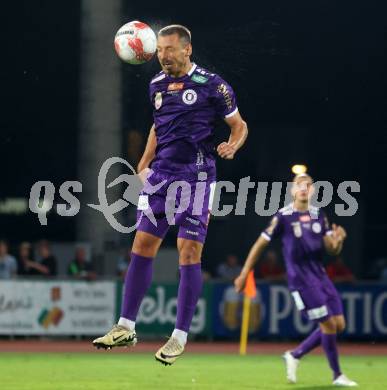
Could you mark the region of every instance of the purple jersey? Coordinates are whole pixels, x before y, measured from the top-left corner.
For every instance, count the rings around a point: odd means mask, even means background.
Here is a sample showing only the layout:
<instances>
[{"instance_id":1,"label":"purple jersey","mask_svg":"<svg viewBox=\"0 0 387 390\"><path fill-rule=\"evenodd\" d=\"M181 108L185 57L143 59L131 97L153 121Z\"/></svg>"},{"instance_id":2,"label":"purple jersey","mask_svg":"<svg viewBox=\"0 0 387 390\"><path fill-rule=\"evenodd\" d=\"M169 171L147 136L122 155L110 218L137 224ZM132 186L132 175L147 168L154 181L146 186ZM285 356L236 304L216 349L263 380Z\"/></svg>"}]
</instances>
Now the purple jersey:
<instances>
[{"instance_id":1,"label":"purple jersey","mask_svg":"<svg viewBox=\"0 0 387 390\"><path fill-rule=\"evenodd\" d=\"M316 207L310 207L309 211L301 212L294 209L292 204L280 210L272 219L268 228L262 232L262 236L268 240L277 237L282 237L283 253L286 265L289 289L299 289L308 286L313 286L320 285L327 277L322 262L325 249L323 241L323 237L327 234L331 234L328 220L324 212Z\"/></svg>"},{"instance_id":2,"label":"purple jersey","mask_svg":"<svg viewBox=\"0 0 387 390\"><path fill-rule=\"evenodd\" d=\"M157 142L156 155L150 168L178 174L182 173L186 174L207 171L211 176L215 176L215 159L213 138L215 121L218 117L223 118L230 117L238 112L233 90L226 82L217 75L209 72L193 64L191 70L184 76L175 79L162 71L151 80L149 89L150 97L154 109L153 113Z\"/></svg>"}]
</instances>

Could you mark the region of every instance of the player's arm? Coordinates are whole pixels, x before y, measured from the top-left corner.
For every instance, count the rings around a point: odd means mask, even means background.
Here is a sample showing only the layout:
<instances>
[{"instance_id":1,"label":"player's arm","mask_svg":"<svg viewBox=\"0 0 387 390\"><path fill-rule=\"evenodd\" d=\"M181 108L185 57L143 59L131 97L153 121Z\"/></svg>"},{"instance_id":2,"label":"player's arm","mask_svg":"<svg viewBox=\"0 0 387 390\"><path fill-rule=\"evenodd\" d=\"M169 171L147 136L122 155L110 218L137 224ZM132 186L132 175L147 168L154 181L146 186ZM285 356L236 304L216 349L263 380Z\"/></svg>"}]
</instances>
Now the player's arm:
<instances>
[{"instance_id":1,"label":"player's arm","mask_svg":"<svg viewBox=\"0 0 387 390\"><path fill-rule=\"evenodd\" d=\"M256 241L250 250L247 258L240 274L235 280L234 285L237 292L242 292L245 286L246 280L249 273L254 267L261 255L264 250L268 245L270 241L268 241L262 234Z\"/></svg>"},{"instance_id":2,"label":"player's arm","mask_svg":"<svg viewBox=\"0 0 387 390\"><path fill-rule=\"evenodd\" d=\"M141 172L142 172L147 169L154 158L157 145L157 140L155 130L155 125L153 124L150 130L145 150L139 163L137 167L137 171L140 175L141 177Z\"/></svg>"},{"instance_id":3,"label":"player's arm","mask_svg":"<svg viewBox=\"0 0 387 390\"><path fill-rule=\"evenodd\" d=\"M227 142L223 142L217 147L217 151L220 157L227 159L233 159L236 152L242 147L246 140L248 134L248 130L246 122L242 118L238 110L235 114L230 117L226 117L224 120L230 128L231 133L229 138Z\"/></svg>"},{"instance_id":4,"label":"player's arm","mask_svg":"<svg viewBox=\"0 0 387 390\"><path fill-rule=\"evenodd\" d=\"M323 238L326 251L331 255L336 256L340 254L342 250L344 241L345 240L347 235L345 229L341 226L334 224L332 224L332 230L330 234L326 234Z\"/></svg>"}]
</instances>

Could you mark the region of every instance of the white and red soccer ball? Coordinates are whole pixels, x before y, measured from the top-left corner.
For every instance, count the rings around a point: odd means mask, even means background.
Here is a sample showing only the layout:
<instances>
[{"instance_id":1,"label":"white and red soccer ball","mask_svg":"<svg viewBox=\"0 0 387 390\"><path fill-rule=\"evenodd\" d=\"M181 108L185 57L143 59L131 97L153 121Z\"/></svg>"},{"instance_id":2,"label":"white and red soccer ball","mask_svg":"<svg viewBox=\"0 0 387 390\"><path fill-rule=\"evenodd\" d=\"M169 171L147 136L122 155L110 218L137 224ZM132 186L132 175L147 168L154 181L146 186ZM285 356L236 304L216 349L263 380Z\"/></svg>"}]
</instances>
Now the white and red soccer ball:
<instances>
[{"instance_id":1,"label":"white and red soccer ball","mask_svg":"<svg viewBox=\"0 0 387 390\"><path fill-rule=\"evenodd\" d=\"M122 26L117 32L114 39L114 44L116 52L123 61L132 64L141 64L150 60L153 56L156 50L157 40L155 33L147 24L137 21L132 21Z\"/></svg>"}]
</instances>

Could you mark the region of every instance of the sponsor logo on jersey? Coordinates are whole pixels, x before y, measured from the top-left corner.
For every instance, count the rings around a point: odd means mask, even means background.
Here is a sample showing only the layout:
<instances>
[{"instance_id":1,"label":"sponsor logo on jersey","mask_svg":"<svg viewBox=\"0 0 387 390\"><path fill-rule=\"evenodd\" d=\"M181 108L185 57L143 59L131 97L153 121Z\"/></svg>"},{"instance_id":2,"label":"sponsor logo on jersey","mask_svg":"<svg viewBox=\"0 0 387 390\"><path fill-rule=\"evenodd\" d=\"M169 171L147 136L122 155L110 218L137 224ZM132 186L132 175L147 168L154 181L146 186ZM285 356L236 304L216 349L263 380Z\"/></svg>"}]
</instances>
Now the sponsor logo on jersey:
<instances>
[{"instance_id":1,"label":"sponsor logo on jersey","mask_svg":"<svg viewBox=\"0 0 387 390\"><path fill-rule=\"evenodd\" d=\"M195 74L191 77L191 79L192 81L203 84L204 82L205 84L208 80L209 79L201 75Z\"/></svg>"},{"instance_id":2,"label":"sponsor logo on jersey","mask_svg":"<svg viewBox=\"0 0 387 390\"><path fill-rule=\"evenodd\" d=\"M160 108L162 104L162 94L161 92L157 92L155 96L155 106L156 110L160 109Z\"/></svg>"},{"instance_id":3,"label":"sponsor logo on jersey","mask_svg":"<svg viewBox=\"0 0 387 390\"><path fill-rule=\"evenodd\" d=\"M169 84L167 89L169 90L167 91L175 91L182 90L184 87L184 83L182 82L178 83L171 83Z\"/></svg>"},{"instance_id":4,"label":"sponsor logo on jersey","mask_svg":"<svg viewBox=\"0 0 387 390\"><path fill-rule=\"evenodd\" d=\"M300 221L303 222L310 222L311 220L311 219L310 215L301 215L299 218Z\"/></svg>"},{"instance_id":5,"label":"sponsor logo on jersey","mask_svg":"<svg viewBox=\"0 0 387 390\"><path fill-rule=\"evenodd\" d=\"M217 89L217 92L222 94L223 96L228 109L230 110L232 107L232 100L228 89L226 85L222 83L222 84L219 85Z\"/></svg>"},{"instance_id":6,"label":"sponsor logo on jersey","mask_svg":"<svg viewBox=\"0 0 387 390\"><path fill-rule=\"evenodd\" d=\"M195 103L197 99L197 94L194 90L190 89L187 90L183 92L182 98L183 102L188 105L191 105Z\"/></svg>"}]
</instances>

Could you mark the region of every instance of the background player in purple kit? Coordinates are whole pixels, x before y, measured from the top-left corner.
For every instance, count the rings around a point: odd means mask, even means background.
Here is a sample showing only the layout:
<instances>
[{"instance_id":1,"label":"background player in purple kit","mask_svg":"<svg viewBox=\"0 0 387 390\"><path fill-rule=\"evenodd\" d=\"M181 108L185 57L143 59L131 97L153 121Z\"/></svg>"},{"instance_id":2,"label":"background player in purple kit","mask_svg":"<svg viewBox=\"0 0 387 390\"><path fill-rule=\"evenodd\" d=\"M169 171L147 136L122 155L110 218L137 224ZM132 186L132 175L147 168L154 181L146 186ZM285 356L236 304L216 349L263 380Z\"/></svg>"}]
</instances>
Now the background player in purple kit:
<instances>
[{"instance_id":1,"label":"background player in purple kit","mask_svg":"<svg viewBox=\"0 0 387 390\"><path fill-rule=\"evenodd\" d=\"M284 354L286 365L288 382L296 383L296 373L299 361L303 356L321 344L333 373L333 384L339 386L357 386L356 382L349 379L341 372L336 342L336 334L344 330L345 322L341 300L337 291L328 277L322 264L324 250L333 255L337 255L341 252L346 233L342 227L333 224L331 230L326 216L321 210L308 204L313 193L313 185L312 178L306 174L299 174L294 179L293 192L294 202L281 210L273 217L269 226L261 235L250 250L244 266L240 274L234 283L237 291L242 291L245 285L247 276L272 238L281 237L287 272L288 285L297 307L309 320L318 322L319 327L293 351L289 351Z\"/></svg>"},{"instance_id":2,"label":"background player in purple kit","mask_svg":"<svg viewBox=\"0 0 387 390\"><path fill-rule=\"evenodd\" d=\"M247 136L247 126L239 114L232 88L217 75L200 68L189 60L192 52L190 31L185 27L180 25L171 25L160 30L158 34L157 56L163 70L151 80L149 89L151 102L154 108L154 123L151 128L144 154L138 166L138 172L142 175L151 169L153 174L148 173L143 191L140 196L138 208L138 226L132 249L130 265L126 275L124 296L120 318L117 325L104 336L93 340L94 346L106 348L136 344L135 321L142 300L151 283L153 260L168 230L170 222L167 217L166 203L172 200L167 198L169 186L177 181L184 181L190 185L188 193L183 191L171 202L178 205L187 199L189 204L184 211L176 215L175 222L179 227L177 246L179 252L180 280L178 292L176 327L167 343L157 351L155 358L165 364L172 364L183 352L192 318L202 289L201 256L206 235L209 216L210 185L216 178L215 160L216 154L225 159L233 159L236 152L244 143ZM216 118L224 118L231 131L228 141L222 143L215 149L213 138ZM156 223L149 216L149 209L153 213ZM199 195L194 196L197 186ZM203 200L196 204L195 198ZM152 190L164 182L156 191Z\"/></svg>"}]
</instances>

